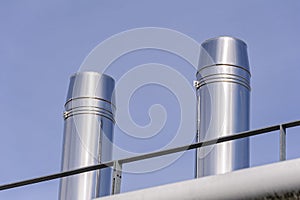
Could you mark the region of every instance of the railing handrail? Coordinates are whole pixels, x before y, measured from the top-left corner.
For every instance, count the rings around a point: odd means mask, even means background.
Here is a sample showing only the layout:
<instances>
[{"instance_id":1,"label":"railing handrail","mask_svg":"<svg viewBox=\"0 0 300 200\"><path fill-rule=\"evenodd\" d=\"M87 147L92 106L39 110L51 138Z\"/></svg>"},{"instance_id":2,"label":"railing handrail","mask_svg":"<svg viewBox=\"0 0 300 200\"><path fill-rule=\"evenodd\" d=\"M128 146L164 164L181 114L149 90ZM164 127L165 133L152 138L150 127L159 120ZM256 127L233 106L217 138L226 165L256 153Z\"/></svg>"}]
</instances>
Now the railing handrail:
<instances>
[{"instance_id":1,"label":"railing handrail","mask_svg":"<svg viewBox=\"0 0 300 200\"><path fill-rule=\"evenodd\" d=\"M286 138L285 140L286 133L285 129L295 127L300 125L300 120L290 122L281 124L280 124L258 129L241 132L233 135L221 137L219 138L201 142L191 144L164 150L160 151L157 151L127 158L120 159L103 163L71 170L63 172L57 173L35 178L25 180L11 183L2 185L0 185L0 191L28 185L43 182L74 175L101 169L108 167L115 167L117 162L121 165L127 163L158 157L171 154L203 147L211 145L243 138L262 134L274 131L280 130L280 160L285 160L286 156L285 154L286 142ZM114 171L118 171L115 168Z\"/></svg>"}]
</instances>

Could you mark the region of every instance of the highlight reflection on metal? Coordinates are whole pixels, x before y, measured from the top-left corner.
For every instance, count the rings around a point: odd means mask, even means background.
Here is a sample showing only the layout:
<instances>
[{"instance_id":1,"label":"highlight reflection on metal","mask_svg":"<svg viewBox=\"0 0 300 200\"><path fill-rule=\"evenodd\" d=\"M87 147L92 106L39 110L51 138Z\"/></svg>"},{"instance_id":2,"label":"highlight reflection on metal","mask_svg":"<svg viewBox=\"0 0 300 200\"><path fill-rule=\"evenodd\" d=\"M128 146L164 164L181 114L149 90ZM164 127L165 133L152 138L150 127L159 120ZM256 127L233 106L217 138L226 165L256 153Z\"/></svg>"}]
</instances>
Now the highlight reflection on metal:
<instances>
[{"instance_id":1,"label":"highlight reflection on metal","mask_svg":"<svg viewBox=\"0 0 300 200\"><path fill-rule=\"evenodd\" d=\"M81 72L71 76L64 116L65 120L62 171L65 171L109 161L112 159L112 143L113 137L114 115L115 108L114 105L114 99L112 95L114 87L114 80L110 77L106 75L93 72ZM112 172L111 168L101 169L101 172L97 171L90 172L68 177L61 180L60 187L60 200L77 200L90 199L111 194Z\"/></svg>"},{"instance_id":2,"label":"highlight reflection on metal","mask_svg":"<svg viewBox=\"0 0 300 200\"><path fill-rule=\"evenodd\" d=\"M196 85L197 91L197 138L198 142L235 134L236 133L249 130L249 109L250 87L250 74L246 44L241 40L230 37L224 36L207 40L202 45L197 76L197 81ZM197 151L197 157L196 176L199 177L224 173L243 168L249 167L249 139L246 138L202 148Z\"/></svg>"}]
</instances>

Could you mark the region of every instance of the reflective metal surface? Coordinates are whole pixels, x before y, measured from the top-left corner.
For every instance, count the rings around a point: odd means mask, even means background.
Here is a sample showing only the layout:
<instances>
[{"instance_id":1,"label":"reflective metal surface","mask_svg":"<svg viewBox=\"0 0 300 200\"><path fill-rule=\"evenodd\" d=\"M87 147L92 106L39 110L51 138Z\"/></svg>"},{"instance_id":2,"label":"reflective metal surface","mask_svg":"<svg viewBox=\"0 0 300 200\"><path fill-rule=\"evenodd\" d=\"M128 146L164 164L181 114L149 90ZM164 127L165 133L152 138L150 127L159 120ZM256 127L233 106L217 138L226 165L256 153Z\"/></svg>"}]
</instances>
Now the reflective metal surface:
<instances>
[{"instance_id":1,"label":"reflective metal surface","mask_svg":"<svg viewBox=\"0 0 300 200\"><path fill-rule=\"evenodd\" d=\"M65 120L63 153L62 166L62 171L69 170L104 162L112 160L112 147L114 119L114 99L112 95L114 87L114 80L110 77L106 75L93 72L81 72L71 76L64 116ZM61 179L59 200L86 200L111 194L111 189L112 171L109 167L103 170L90 172Z\"/></svg>"},{"instance_id":2,"label":"reflective metal surface","mask_svg":"<svg viewBox=\"0 0 300 200\"><path fill-rule=\"evenodd\" d=\"M103 198L95 199L93 200L249 200L253 199L258 200L299 200L300 196L299 187L300 189L300 158L297 159L264 165L265 166L254 167L225 174L178 182L135 191L122 193L117 195L109 196Z\"/></svg>"},{"instance_id":3,"label":"reflective metal surface","mask_svg":"<svg viewBox=\"0 0 300 200\"><path fill-rule=\"evenodd\" d=\"M246 44L242 41L235 38L224 36L210 39L202 43L202 47L200 55L199 66L197 74L197 129L197 138L198 142L217 138L223 136L231 135L243 131L249 130L249 111L250 89L250 77L248 57ZM201 177L211 175L221 174L238 169L249 167L249 139L246 138L202 148L197 151L197 157L196 176Z\"/></svg>"}]
</instances>

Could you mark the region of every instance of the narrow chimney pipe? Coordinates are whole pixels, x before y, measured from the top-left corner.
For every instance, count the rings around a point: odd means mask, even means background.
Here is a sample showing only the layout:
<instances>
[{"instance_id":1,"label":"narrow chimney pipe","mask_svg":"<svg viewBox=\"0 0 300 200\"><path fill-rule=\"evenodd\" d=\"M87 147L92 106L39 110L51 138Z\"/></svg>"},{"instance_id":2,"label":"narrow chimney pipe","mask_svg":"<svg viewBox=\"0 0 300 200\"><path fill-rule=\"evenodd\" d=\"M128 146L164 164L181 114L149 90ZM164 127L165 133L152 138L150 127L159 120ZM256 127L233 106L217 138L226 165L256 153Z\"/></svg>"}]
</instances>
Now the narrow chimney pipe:
<instances>
[{"instance_id":1,"label":"narrow chimney pipe","mask_svg":"<svg viewBox=\"0 0 300 200\"><path fill-rule=\"evenodd\" d=\"M114 88L114 80L109 76L93 72L80 72L73 75L70 79L69 89L65 106L64 119L64 137L62 165L62 171L69 170L92 165L108 161L112 159L112 146L114 121L115 101L112 95ZM108 168L99 171L95 171L72 176L61 179L59 200L79 200L90 199L111 194L112 171Z\"/></svg>"},{"instance_id":2,"label":"narrow chimney pipe","mask_svg":"<svg viewBox=\"0 0 300 200\"><path fill-rule=\"evenodd\" d=\"M202 43L198 70L197 75L196 90L197 98L197 142L213 139L224 136L232 135L239 132L249 130L249 113L250 91L250 72L247 51L247 46L243 41L236 38L225 36L209 39ZM241 139L198 149L196 161L196 177L200 177L212 175L221 174L243 168L249 167L249 138Z\"/></svg>"}]
</instances>

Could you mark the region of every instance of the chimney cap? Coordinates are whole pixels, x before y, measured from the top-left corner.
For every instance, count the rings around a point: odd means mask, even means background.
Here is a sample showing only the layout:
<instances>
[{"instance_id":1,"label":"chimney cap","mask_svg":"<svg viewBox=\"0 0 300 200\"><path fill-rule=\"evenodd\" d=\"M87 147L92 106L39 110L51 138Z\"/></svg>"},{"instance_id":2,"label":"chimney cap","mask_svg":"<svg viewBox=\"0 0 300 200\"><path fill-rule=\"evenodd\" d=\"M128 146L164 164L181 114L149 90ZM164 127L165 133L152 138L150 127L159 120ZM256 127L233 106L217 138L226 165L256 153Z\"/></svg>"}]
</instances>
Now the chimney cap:
<instances>
[{"instance_id":1,"label":"chimney cap","mask_svg":"<svg viewBox=\"0 0 300 200\"><path fill-rule=\"evenodd\" d=\"M249 72L249 64L247 50L247 46L245 42L237 38L229 36L221 36L205 40L201 45L200 57L199 61L198 70L201 70L202 68L214 65L230 65L239 67L243 68Z\"/></svg>"}]
</instances>

